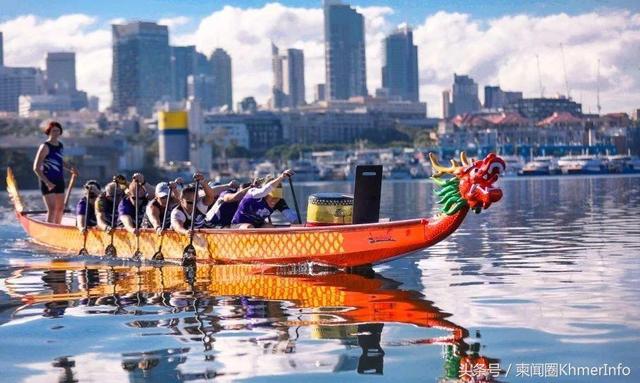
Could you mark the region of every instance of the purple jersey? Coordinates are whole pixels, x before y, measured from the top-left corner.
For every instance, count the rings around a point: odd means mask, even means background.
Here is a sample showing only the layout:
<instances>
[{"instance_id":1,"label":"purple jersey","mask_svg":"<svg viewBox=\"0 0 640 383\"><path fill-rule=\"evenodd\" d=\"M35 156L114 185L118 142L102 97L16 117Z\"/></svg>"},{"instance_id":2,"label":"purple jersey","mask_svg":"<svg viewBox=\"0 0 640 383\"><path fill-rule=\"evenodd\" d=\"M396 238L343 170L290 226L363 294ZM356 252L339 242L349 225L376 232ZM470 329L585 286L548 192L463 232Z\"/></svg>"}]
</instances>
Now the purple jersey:
<instances>
[{"instance_id":1,"label":"purple jersey","mask_svg":"<svg viewBox=\"0 0 640 383\"><path fill-rule=\"evenodd\" d=\"M214 213L212 217L207 222L207 226L213 227L218 226L226 227L231 225L233 218L235 214L238 209L240 202L224 202L223 197L228 194L232 194L236 191L228 190L222 192L216 202L212 208L213 209L212 213Z\"/></svg>"},{"instance_id":2,"label":"purple jersey","mask_svg":"<svg viewBox=\"0 0 640 383\"><path fill-rule=\"evenodd\" d=\"M282 211L287 210L288 207L284 199L280 199L272 209L263 198L255 198L250 195L246 195L240 202L237 210L234 215L232 221L233 224L240 224L247 223L257 227L264 225L265 221L275 210Z\"/></svg>"},{"instance_id":3,"label":"purple jersey","mask_svg":"<svg viewBox=\"0 0 640 383\"><path fill-rule=\"evenodd\" d=\"M76 216L80 215L84 217L86 212L87 218L86 223L87 227L93 227L97 225L97 223L94 205L89 203L89 209L87 213L87 206L86 197L82 197L82 199L77 203L76 208Z\"/></svg>"},{"instance_id":4,"label":"purple jersey","mask_svg":"<svg viewBox=\"0 0 640 383\"><path fill-rule=\"evenodd\" d=\"M63 151L64 149L63 145L60 141L57 146L52 144L49 142L45 142L45 144L48 148L48 153L45 157L43 163L43 173L51 182L62 181L64 180L63 175Z\"/></svg>"},{"instance_id":5,"label":"purple jersey","mask_svg":"<svg viewBox=\"0 0 640 383\"><path fill-rule=\"evenodd\" d=\"M123 198L119 203L117 208L118 214L118 218L121 220L123 216L128 216L132 218L134 225L136 221L133 219L136 215L135 212L135 208L134 204L130 200L130 198ZM137 219L139 228L143 228L143 220L145 215L147 200L146 198L141 198L141 201L139 201L138 211L138 215Z\"/></svg>"}]
</instances>

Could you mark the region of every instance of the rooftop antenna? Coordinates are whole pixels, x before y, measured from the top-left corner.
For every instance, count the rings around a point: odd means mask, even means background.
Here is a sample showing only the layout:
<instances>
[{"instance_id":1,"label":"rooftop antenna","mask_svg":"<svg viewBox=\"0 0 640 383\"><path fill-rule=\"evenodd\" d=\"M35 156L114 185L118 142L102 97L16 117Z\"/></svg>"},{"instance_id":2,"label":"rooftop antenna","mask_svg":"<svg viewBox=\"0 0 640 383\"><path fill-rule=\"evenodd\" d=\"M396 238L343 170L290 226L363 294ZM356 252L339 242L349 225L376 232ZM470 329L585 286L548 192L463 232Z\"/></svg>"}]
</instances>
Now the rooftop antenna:
<instances>
[{"instance_id":1,"label":"rooftop antenna","mask_svg":"<svg viewBox=\"0 0 640 383\"><path fill-rule=\"evenodd\" d=\"M539 58L539 55L537 54L536 53L537 67L539 83L540 98L543 98L544 96L544 90L542 85L541 74Z\"/></svg>"},{"instance_id":2,"label":"rooftop antenna","mask_svg":"<svg viewBox=\"0 0 640 383\"><path fill-rule=\"evenodd\" d=\"M563 44L560 44L562 56L563 67L565 84L566 92L566 96L569 100L571 98L566 68L565 56L564 51Z\"/></svg>"},{"instance_id":3,"label":"rooftop antenna","mask_svg":"<svg viewBox=\"0 0 640 383\"><path fill-rule=\"evenodd\" d=\"M597 66L597 110L599 116L601 113L600 94L600 59L598 59Z\"/></svg>"}]
</instances>

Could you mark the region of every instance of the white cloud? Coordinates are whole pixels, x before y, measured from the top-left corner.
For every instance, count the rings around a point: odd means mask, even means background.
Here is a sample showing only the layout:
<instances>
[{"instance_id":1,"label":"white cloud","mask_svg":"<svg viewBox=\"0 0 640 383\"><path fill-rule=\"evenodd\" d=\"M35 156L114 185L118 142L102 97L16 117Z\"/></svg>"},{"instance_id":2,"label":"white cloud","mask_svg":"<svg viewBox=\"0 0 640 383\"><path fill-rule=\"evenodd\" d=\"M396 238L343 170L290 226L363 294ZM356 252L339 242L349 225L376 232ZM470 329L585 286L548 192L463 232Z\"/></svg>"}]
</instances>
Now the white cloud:
<instances>
[{"instance_id":1,"label":"white cloud","mask_svg":"<svg viewBox=\"0 0 640 383\"><path fill-rule=\"evenodd\" d=\"M158 24L163 25L165 25L170 28L174 28L182 26L187 24L192 20L188 17L184 16L176 16L178 17L168 18L164 18L157 20Z\"/></svg>"},{"instance_id":2,"label":"white cloud","mask_svg":"<svg viewBox=\"0 0 640 383\"><path fill-rule=\"evenodd\" d=\"M503 89L524 91L526 97L539 95L536 53L539 57L545 94L549 96L565 92L560 43L563 44L568 78L573 98L583 102L585 111L595 111L596 69L600 58L600 86L603 111L629 111L640 106L640 15L622 11L600 11L573 16L561 14L546 16L515 15L487 20L474 19L468 14L440 12L427 16L423 22L415 26L414 39L419 48L419 61L421 77L421 98L429 103L429 115L440 115L441 91L451 86L453 72L470 74L479 84L481 95L484 84L500 84ZM258 8L243 8L227 6L199 20L193 20L182 16L159 20L172 28L172 44L194 44L208 56L215 47L222 47L231 54L233 62L234 101L253 94L262 104L269 98L272 78L270 41L284 48L293 47L305 50L307 97L311 102L314 84L324 82L323 12L321 8L288 7L278 3L270 3ZM78 58L78 83L81 88L100 96L103 107L110 103L109 81L111 74L111 34L108 26L87 15L74 14L52 19L21 16L0 24L0 28L5 34L5 61L10 65L43 65L45 52L53 50L75 50ZM365 15L366 24L368 89L371 94L381 83L380 69L383 37L393 28L389 20L394 9L388 7L364 7L357 10Z\"/></svg>"},{"instance_id":3,"label":"white cloud","mask_svg":"<svg viewBox=\"0 0 640 383\"><path fill-rule=\"evenodd\" d=\"M474 20L468 15L440 12L428 17L414 32L415 41L419 48L421 75L421 96L429 103L431 114L440 114L440 92L451 85L453 72L468 73L482 86L489 84L500 84L503 89L524 91L525 96L533 97L540 94L539 79L541 78L545 96L552 96L566 93L561 43L564 49L567 76L571 96L583 104L583 111L596 111L597 61L601 60L600 77L602 111L628 111L640 107L640 69L637 64L640 60L640 15L622 11L602 13L590 13L574 16L564 14L536 17L523 15L507 16L485 22ZM539 55L541 76L538 76L536 56Z\"/></svg>"},{"instance_id":4,"label":"white cloud","mask_svg":"<svg viewBox=\"0 0 640 383\"><path fill-rule=\"evenodd\" d=\"M30 15L21 16L0 24L0 28L4 36L4 49L5 65L12 66L36 66L44 68L46 52L57 51L76 51L76 68L78 87L92 95L96 95L100 98L102 106L110 104L111 97L109 84L111 73L111 31L105 27L99 28L96 18L82 14L72 14L53 19L45 19Z\"/></svg>"}]
</instances>

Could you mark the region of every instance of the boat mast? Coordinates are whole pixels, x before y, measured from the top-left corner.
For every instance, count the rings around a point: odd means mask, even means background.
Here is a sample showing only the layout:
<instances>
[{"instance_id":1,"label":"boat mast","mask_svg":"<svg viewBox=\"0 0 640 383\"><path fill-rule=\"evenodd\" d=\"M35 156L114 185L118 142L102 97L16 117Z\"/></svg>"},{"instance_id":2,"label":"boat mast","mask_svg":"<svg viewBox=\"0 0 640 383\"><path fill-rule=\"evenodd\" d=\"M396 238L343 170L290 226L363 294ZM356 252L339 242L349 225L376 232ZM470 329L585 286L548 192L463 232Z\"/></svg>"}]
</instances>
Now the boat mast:
<instances>
[{"instance_id":1,"label":"boat mast","mask_svg":"<svg viewBox=\"0 0 640 383\"><path fill-rule=\"evenodd\" d=\"M600 59L598 59L597 66L597 110L599 116L601 112L600 95Z\"/></svg>"},{"instance_id":2,"label":"boat mast","mask_svg":"<svg viewBox=\"0 0 640 383\"><path fill-rule=\"evenodd\" d=\"M544 90L542 85L541 74L539 58L539 56L540 55L536 54L537 66L537 70L538 74L539 84L540 98L543 98L544 96Z\"/></svg>"},{"instance_id":3,"label":"boat mast","mask_svg":"<svg viewBox=\"0 0 640 383\"><path fill-rule=\"evenodd\" d=\"M569 86L567 73L566 66L565 56L564 51L563 44L560 44L562 56L562 60L563 66L565 85L566 91L566 98L571 99Z\"/></svg>"}]
</instances>

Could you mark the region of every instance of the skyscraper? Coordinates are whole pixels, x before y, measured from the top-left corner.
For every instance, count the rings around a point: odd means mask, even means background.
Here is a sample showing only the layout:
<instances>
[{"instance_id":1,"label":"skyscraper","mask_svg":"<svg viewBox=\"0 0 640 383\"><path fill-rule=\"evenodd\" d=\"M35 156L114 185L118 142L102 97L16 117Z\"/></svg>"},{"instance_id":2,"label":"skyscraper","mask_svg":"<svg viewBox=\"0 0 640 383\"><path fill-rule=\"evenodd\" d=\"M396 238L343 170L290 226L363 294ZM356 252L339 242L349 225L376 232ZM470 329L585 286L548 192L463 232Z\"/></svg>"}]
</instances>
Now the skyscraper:
<instances>
[{"instance_id":1,"label":"skyscraper","mask_svg":"<svg viewBox=\"0 0 640 383\"><path fill-rule=\"evenodd\" d=\"M168 40L168 27L150 22L132 22L124 25L112 25L113 43L113 61L111 82L113 97L113 110L120 112L125 112L131 107L135 107L138 113L144 116L151 116L156 101L167 100L171 98L171 55Z\"/></svg>"},{"instance_id":2,"label":"skyscraper","mask_svg":"<svg viewBox=\"0 0 640 383\"><path fill-rule=\"evenodd\" d=\"M388 89L390 95L399 97L403 100L419 102L419 95L418 88L419 84L417 46L413 44L413 34L411 29L406 25L401 27L395 32L386 37L384 41L384 53L382 69L382 87Z\"/></svg>"},{"instance_id":3,"label":"skyscraper","mask_svg":"<svg viewBox=\"0 0 640 383\"><path fill-rule=\"evenodd\" d=\"M522 92L505 91L500 88L500 86L485 86L484 91L484 107L491 109L500 109L504 108L508 104L513 103L523 98Z\"/></svg>"},{"instance_id":4,"label":"skyscraper","mask_svg":"<svg viewBox=\"0 0 640 383\"><path fill-rule=\"evenodd\" d=\"M221 48L217 48L212 54L210 58L211 72L215 79L214 102L214 106L220 107L225 105L231 110L233 109L232 98L232 67L231 58L227 52Z\"/></svg>"},{"instance_id":5,"label":"skyscraper","mask_svg":"<svg viewBox=\"0 0 640 383\"><path fill-rule=\"evenodd\" d=\"M302 50L298 49L288 49L286 55L279 55L278 47L272 44L272 62L274 82L272 96L272 103L275 108L290 107L297 107L306 103L305 99L304 68L304 54Z\"/></svg>"},{"instance_id":6,"label":"skyscraper","mask_svg":"<svg viewBox=\"0 0 640 383\"><path fill-rule=\"evenodd\" d=\"M76 77L75 52L48 52L46 56L46 80L48 93L53 94L70 94L76 92Z\"/></svg>"},{"instance_id":7,"label":"skyscraper","mask_svg":"<svg viewBox=\"0 0 640 383\"><path fill-rule=\"evenodd\" d=\"M452 116L452 106L450 98L450 90L446 90L442 92L442 110L443 118L451 118Z\"/></svg>"},{"instance_id":8,"label":"skyscraper","mask_svg":"<svg viewBox=\"0 0 640 383\"><path fill-rule=\"evenodd\" d=\"M172 100L176 101L180 101L187 98L187 78L195 73L196 67L196 53L195 46L170 46L171 56L171 92Z\"/></svg>"},{"instance_id":9,"label":"skyscraper","mask_svg":"<svg viewBox=\"0 0 640 383\"><path fill-rule=\"evenodd\" d=\"M353 96L367 96L364 17L348 5L342 3L338 0L326 0L324 6L325 67L326 71L326 93L327 99L347 99Z\"/></svg>"},{"instance_id":10,"label":"skyscraper","mask_svg":"<svg viewBox=\"0 0 640 383\"><path fill-rule=\"evenodd\" d=\"M320 83L316 85L314 89L314 101L325 101L325 85L324 83Z\"/></svg>"},{"instance_id":11,"label":"skyscraper","mask_svg":"<svg viewBox=\"0 0 640 383\"><path fill-rule=\"evenodd\" d=\"M452 110L449 111L451 116L455 115L459 115L471 112L478 111L480 108L480 103L478 97L478 86L476 82L467 75L458 75L454 73L454 82L452 92L453 93Z\"/></svg>"},{"instance_id":12,"label":"skyscraper","mask_svg":"<svg viewBox=\"0 0 640 383\"><path fill-rule=\"evenodd\" d=\"M37 95L44 93L44 81L42 71L36 68L28 67L12 67L0 66L0 111L14 112L18 112L19 100L19 96L26 95Z\"/></svg>"},{"instance_id":13,"label":"skyscraper","mask_svg":"<svg viewBox=\"0 0 640 383\"><path fill-rule=\"evenodd\" d=\"M204 110L209 110L219 105L215 104L216 80L214 76L202 74L195 75L189 75L187 79L187 97L196 99Z\"/></svg>"}]
</instances>

